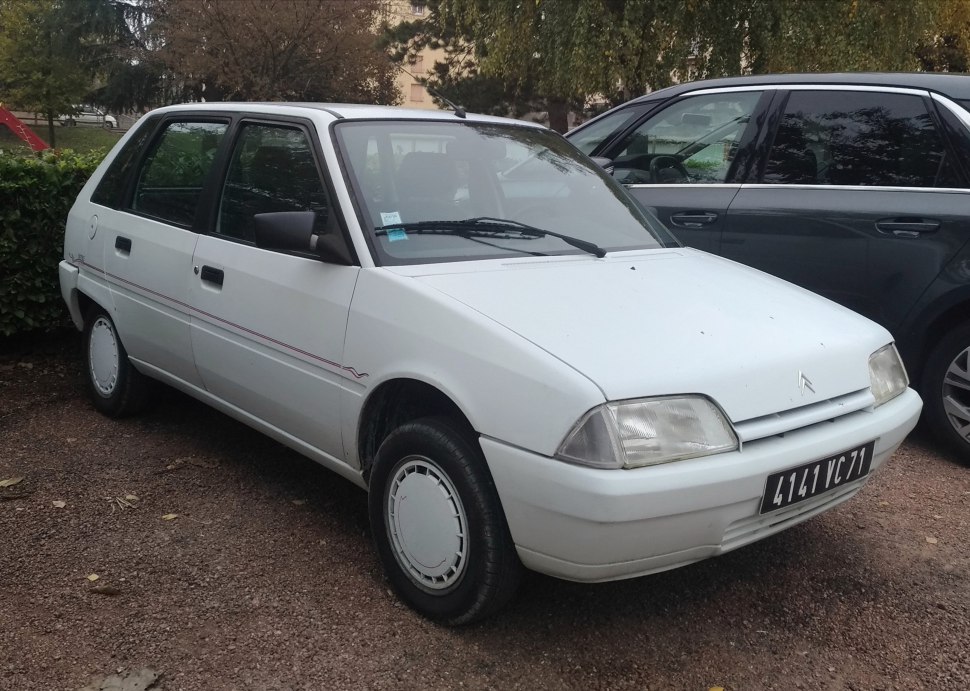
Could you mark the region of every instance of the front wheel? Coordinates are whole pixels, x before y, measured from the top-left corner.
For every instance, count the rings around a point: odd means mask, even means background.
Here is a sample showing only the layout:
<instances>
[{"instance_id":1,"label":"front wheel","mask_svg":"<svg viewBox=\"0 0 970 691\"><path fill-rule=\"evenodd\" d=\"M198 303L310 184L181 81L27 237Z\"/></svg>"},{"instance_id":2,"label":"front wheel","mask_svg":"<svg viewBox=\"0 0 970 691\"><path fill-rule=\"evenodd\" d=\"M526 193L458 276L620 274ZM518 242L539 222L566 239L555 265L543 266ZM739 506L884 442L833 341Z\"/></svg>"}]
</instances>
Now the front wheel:
<instances>
[{"instance_id":1,"label":"front wheel","mask_svg":"<svg viewBox=\"0 0 970 691\"><path fill-rule=\"evenodd\" d=\"M931 434L954 450L963 463L970 464L970 324L953 330L937 344L928 357L922 378L920 392L924 400L924 423Z\"/></svg>"},{"instance_id":2,"label":"front wheel","mask_svg":"<svg viewBox=\"0 0 970 691\"><path fill-rule=\"evenodd\" d=\"M485 618L505 605L513 597L522 572L494 485L478 445L447 419L425 418L404 424L392 432L380 446L370 480L369 509L370 521L379 556L392 587L408 605L427 618L451 625L465 624Z\"/></svg>"},{"instance_id":3,"label":"front wheel","mask_svg":"<svg viewBox=\"0 0 970 691\"><path fill-rule=\"evenodd\" d=\"M153 386L151 380L140 373L132 366L112 320L102 308L95 308L87 315L84 332L84 355L86 379L93 404L101 412L112 417L122 417L139 412L150 402Z\"/></svg>"}]
</instances>

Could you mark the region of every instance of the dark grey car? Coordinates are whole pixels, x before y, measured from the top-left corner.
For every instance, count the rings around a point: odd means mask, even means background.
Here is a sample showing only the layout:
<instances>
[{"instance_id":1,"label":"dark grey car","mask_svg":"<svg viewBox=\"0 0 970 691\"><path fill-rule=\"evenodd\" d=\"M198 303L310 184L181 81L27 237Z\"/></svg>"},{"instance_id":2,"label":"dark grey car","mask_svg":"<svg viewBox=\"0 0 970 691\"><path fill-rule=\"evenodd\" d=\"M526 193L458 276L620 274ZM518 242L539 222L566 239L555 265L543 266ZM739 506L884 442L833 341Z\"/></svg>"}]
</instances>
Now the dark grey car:
<instances>
[{"instance_id":1,"label":"dark grey car","mask_svg":"<svg viewBox=\"0 0 970 691\"><path fill-rule=\"evenodd\" d=\"M570 132L567 137L587 154L611 159L615 176L645 205L651 206L684 244L728 257L787 279L864 314L891 330L924 403L924 423L970 461L970 111L970 76L941 74L868 74L858 73L743 77L695 82L660 90L620 106Z\"/></svg>"}]
</instances>

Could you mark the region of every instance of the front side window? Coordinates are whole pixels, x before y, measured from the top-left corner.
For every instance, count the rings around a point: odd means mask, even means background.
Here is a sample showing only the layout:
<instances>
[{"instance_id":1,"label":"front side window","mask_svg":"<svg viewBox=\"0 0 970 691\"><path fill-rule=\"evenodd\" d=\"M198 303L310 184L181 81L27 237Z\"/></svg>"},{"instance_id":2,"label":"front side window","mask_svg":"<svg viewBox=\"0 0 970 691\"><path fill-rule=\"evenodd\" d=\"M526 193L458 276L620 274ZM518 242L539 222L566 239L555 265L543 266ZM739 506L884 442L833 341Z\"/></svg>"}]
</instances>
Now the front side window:
<instances>
[{"instance_id":1,"label":"front side window","mask_svg":"<svg viewBox=\"0 0 970 691\"><path fill-rule=\"evenodd\" d=\"M139 172L131 209L137 212L182 226L191 226L200 200L203 186L214 161L220 142L226 131L228 124L220 122L194 122L178 121L167 125L147 155Z\"/></svg>"},{"instance_id":2,"label":"front side window","mask_svg":"<svg viewBox=\"0 0 970 691\"><path fill-rule=\"evenodd\" d=\"M583 152L589 155L608 137L618 130L624 128L643 112L643 108L628 107L609 114L568 136L569 140Z\"/></svg>"},{"instance_id":3,"label":"front side window","mask_svg":"<svg viewBox=\"0 0 970 691\"><path fill-rule=\"evenodd\" d=\"M792 184L924 187L951 187L960 184L952 162L948 160L942 137L928 111L924 99L916 95L893 93L811 90L791 91L761 179L765 184Z\"/></svg>"},{"instance_id":4,"label":"front side window","mask_svg":"<svg viewBox=\"0 0 970 691\"><path fill-rule=\"evenodd\" d=\"M333 127L348 179L355 192L359 217L379 264L401 264L581 253L588 250L542 231L549 231L610 251L659 247L670 240L663 229L655 228L621 187L557 134L539 128L467 122L375 121L343 121Z\"/></svg>"},{"instance_id":5,"label":"front side window","mask_svg":"<svg viewBox=\"0 0 970 691\"><path fill-rule=\"evenodd\" d=\"M328 199L312 151L311 141L303 130L293 127L252 123L244 125L231 154L229 167L220 203L216 233L251 242L255 240L255 214L297 211L315 211L319 224L326 223L328 208Z\"/></svg>"},{"instance_id":6,"label":"front side window","mask_svg":"<svg viewBox=\"0 0 970 691\"><path fill-rule=\"evenodd\" d=\"M725 182L738 151L738 146L762 94L756 90L730 93L706 94L689 97L676 102L648 119L621 144L621 150L614 160L616 178L627 184L664 184L721 183Z\"/></svg>"}]
</instances>

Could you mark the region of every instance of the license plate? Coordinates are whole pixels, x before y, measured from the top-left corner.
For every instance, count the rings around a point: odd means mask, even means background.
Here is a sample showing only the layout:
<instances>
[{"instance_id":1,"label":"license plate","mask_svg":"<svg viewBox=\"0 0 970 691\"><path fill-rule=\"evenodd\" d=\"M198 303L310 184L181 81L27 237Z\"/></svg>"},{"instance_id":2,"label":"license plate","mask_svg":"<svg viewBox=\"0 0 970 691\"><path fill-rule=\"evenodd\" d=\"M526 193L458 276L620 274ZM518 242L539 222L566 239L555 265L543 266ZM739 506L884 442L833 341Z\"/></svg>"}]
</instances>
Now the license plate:
<instances>
[{"instance_id":1,"label":"license plate","mask_svg":"<svg viewBox=\"0 0 970 691\"><path fill-rule=\"evenodd\" d=\"M874 446L874 441L836 455L770 475L767 480L760 511L761 514L781 509L812 498L863 477L869 473Z\"/></svg>"}]
</instances>

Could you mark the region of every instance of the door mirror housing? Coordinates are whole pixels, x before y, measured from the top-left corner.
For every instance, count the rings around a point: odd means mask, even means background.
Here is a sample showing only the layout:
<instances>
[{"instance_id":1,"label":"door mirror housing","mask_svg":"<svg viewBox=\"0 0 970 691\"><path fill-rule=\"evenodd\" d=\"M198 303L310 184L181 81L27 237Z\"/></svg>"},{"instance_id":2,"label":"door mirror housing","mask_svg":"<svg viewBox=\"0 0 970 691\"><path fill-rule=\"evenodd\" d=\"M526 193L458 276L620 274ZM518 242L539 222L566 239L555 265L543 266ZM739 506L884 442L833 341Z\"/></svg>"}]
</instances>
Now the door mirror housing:
<instances>
[{"instance_id":1,"label":"door mirror housing","mask_svg":"<svg viewBox=\"0 0 970 691\"><path fill-rule=\"evenodd\" d=\"M285 251L310 252L317 254L323 261L348 266L354 263L353 259L342 236L330 217L314 211L286 211L254 214L255 244L260 248Z\"/></svg>"}]
</instances>

